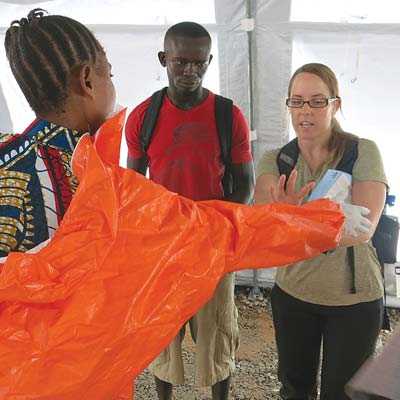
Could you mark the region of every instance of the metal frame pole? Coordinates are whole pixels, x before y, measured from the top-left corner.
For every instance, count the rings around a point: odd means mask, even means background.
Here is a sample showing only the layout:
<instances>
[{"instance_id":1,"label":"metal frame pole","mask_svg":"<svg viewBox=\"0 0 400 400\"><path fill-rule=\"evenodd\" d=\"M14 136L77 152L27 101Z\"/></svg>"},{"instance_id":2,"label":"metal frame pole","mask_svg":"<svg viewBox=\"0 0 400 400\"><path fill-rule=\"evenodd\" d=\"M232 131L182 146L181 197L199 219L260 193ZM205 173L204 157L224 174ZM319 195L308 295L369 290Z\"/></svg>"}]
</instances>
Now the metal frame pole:
<instances>
[{"instance_id":1,"label":"metal frame pole","mask_svg":"<svg viewBox=\"0 0 400 400\"><path fill-rule=\"evenodd\" d=\"M255 129L254 106L254 97L253 66L254 57L253 50L253 42L254 38L253 36L254 30L249 29L247 30L248 52L248 65L249 87L249 113L250 121L249 119L250 130L252 133ZM263 297L259 284L259 270L253 270L253 282L251 290L248 298L254 299L258 299ZM252 6L253 0L246 0L246 19L253 19L253 8ZM254 155L254 146L252 142L252 152Z\"/></svg>"}]
</instances>

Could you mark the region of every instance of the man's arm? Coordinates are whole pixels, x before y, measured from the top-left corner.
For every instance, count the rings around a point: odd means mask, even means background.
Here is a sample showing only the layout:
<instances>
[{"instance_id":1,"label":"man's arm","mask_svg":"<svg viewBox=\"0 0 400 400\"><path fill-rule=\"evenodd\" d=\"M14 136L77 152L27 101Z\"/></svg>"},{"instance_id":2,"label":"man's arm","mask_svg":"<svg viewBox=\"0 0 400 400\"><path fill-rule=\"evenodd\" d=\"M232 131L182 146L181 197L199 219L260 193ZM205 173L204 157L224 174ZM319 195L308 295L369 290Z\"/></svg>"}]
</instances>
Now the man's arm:
<instances>
[{"instance_id":1,"label":"man's arm","mask_svg":"<svg viewBox=\"0 0 400 400\"><path fill-rule=\"evenodd\" d=\"M248 124L243 114L237 106L233 106L232 115L233 120L232 131L231 164L230 169L233 180L233 192L230 194L225 196L224 200L237 203L246 204L250 204L253 199L255 182L254 167L251 154L250 143L250 136Z\"/></svg>"},{"instance_id":2,"label":"man's arm","mask_svg":"<svg viewBox=\"0 0 400 400\"><path fill-rule=\"evenodd\" d=\"M146 177L148 162L147 154L143 150L140 138L145 115L151 99L147 99L136 107L128 116L125 126L125 136L128 149L127 164L127 168L135 170Z\"/></svg>"},{"instance_id":3,"label":"man's arm","mask_svg":"<svg viewBox=\"0 0 400 400\"><path fill-rule=\"evenodd\" d=\"M133 158L128 155L127 162L127 167L128 169L132 169L140 173L145 176L146 176L147 169L148 165L148 160L146 156L144 156L140 158Z\"/></svg>"},{"instance_id":4,"label":"man's arm","mask_svg":"<svg viewBox=\"0 0 400 400\"><path fill-rule=\"evenodd\" d=\"M246 163L234 164L231 165L231 171L233 179L233 193L228 195L224 197L224 200L239 203L245 204L249 204L252 200L254 192L254 171L253 162L251 161Z\"/></svg>"}]
</instances>

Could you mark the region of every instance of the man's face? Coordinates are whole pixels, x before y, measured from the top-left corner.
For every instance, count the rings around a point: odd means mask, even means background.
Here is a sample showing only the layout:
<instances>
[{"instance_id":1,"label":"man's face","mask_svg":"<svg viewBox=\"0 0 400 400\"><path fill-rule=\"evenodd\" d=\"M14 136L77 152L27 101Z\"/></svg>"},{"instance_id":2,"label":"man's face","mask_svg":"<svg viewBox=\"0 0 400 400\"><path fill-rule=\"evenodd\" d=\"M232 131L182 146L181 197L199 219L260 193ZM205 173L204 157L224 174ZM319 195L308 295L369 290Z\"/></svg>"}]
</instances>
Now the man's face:
<instances>
[{"instance_id":1,"label":"man's face","mask_svg":"<svg viewBox=\"0 0 400 400\"><path fill-rule=\"evenodd\" d=\"M178 92L185 94L189 94L194 92L202 86L202 81L212 57L210 54L210 43L208 38L193 38L175 37L168 40L165 45L165 51L159 53L159 59L161 64L167 69L168 78L170 87Z\"/></svg>"}]
</instances>

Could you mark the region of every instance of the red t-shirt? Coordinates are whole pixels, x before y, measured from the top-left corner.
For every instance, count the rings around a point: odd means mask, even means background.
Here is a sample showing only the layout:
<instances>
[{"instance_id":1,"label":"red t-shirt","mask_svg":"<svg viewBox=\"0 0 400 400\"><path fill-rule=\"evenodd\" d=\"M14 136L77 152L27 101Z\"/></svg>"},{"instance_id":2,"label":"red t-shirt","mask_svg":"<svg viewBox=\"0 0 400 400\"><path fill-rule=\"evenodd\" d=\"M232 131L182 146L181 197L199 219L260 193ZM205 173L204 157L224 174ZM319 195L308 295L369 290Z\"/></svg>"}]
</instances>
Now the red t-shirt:
<instances>
[{"instance_id":1,"label":"red t-shirt","mask_svg":"<svg viewBox=\"0 0 400 400\"><path fill-rule=\"evenodd\" d=\"M175 106L166 95L164 99L147 153L149 164L150 179L164 186L169 190L194 200L219 199L223 197L222 179L225 167L222 161L219 140L215 118L215 95L210 91L208 97L200 104L189 110L182 110ZM234 164L246 163L252 160L249 141L249 130L245 119L238 107L233 106L233 124L231 157ZM139 136L145 113L150 103L150 97L134 109L128 117L125 129L129 157L135 159L140 158L144 156L140 143Z\"/></svg>"}]
</instances>

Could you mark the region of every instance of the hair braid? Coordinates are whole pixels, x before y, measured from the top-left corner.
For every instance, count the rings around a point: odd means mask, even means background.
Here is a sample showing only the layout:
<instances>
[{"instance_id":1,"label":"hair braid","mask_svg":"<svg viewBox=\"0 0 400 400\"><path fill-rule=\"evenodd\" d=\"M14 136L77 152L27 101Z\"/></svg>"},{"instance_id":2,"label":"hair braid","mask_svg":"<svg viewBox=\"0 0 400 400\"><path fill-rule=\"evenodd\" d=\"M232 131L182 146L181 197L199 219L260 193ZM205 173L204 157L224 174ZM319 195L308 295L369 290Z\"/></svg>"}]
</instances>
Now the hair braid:
<instances>
[{"instance_id":1,"label":"hair braid","mask_svg":"<svg viewBox=\"0 0 400 400\"><path fill-rule=\"evenodd\" d=\"M20 35L14 34L10 34L10 30L19 29L15 27L11 27L7 32L6 37L6 45L9 49L9 59L13 59L13 62L10 62L10 66L14 75L26 97L32 98L38 95L37 91L35 90L39 82L36 82L36 86L33 85L29 86L26 80L28 79L29 73L23 58L21 55L20 40ZM15 63L19 65L19 68L14 68Z\"/></svg>"},{"instance_id":2,"label":"hair braid","mask_svg":"<svg viewBox=\"0 0 400 400\"><path fill-rule=\"evenodd\" d=\"M13 21L6 33L5 44L6 53L13 73L30 106L38 114L61 110L68 95L68 88L71 74L74 68L86 62L95 64L98 53L104 53L103 48L91 32L83 25L77 21L67 17L56 15L45 15L46 11L39 9L31 10L27 17L17 21Z\"/></svg>"}]
</instances>

